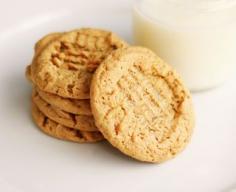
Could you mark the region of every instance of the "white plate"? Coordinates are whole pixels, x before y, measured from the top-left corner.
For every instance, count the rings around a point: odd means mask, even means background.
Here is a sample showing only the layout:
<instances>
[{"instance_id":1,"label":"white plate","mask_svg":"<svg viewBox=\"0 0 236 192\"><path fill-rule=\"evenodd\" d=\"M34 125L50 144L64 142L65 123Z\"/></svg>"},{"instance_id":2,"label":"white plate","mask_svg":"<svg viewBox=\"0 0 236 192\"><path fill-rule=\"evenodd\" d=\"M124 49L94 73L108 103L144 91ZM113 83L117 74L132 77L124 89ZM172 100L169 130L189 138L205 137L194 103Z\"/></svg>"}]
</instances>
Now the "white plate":
<instances>
[{"instance_id":1,"label":"white plate","mask_svg":"<svg viewBox=\"0 0 236 192\"><path fill-rule=\"evenodd\" d=\"M40 132L31 120L30 109L30 85L24 77L25 66L31 62L34 42L49 31L61 31L83 26L92 26L106 28L118 33L127 40L131 42L131 17L130 2L122 1L101 0L97 1L92 0L80 1L73 0L61 1L55 0L49 2L45 0L37 1L24 0L18 1L9 0L1 3L0 14L0 113L0 192L50 192L55 191L59 192L66 191L136 191L159 191L163 192L167 191L226 192L236 187L236 79L233 79L220 88L205 92L194 94L194 100L196 109L197 123L192 141L185 151L169 162L158 165L141 163L126 157L106 143L94 144L78 144L60 141L47 136Z\"/></svg>"}]
</instances>

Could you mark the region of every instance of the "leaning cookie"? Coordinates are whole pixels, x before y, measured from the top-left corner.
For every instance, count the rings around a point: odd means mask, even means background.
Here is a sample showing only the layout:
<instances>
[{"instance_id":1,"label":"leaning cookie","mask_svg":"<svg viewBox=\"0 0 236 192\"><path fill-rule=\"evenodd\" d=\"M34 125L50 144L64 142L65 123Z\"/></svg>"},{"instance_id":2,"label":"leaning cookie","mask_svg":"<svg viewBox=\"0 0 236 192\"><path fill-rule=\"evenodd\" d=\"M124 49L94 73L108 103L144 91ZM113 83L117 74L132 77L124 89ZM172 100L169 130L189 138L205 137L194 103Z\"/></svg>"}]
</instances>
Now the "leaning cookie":
<instances>
[{"instance_id":1,"label":"leaning cookie","mask_svg":"<svg viewBox=\"0 0 236 192\"><path fill-rule=\"evenodd\" d=\"M32 97L32 99L35 104L39 109L41 111L48 117L54 121L65 126L75 129L83 131L88 131L92 132L94 131L98 131L97 127L95 125L93 116L79 115L71 114L54 107L42 99L39 95L35 90L33 90Z\"/></svg>"},{"instance_id":2,"label":"leaning cookie","mask_svg":"<svg viewBox=\"0 0 236 192\"><path fill-rule=\"evenodd\" d=\"M99 64L114 50L127 46L127 43L111 32L97 29L80 29L74 31L62 34L60 37L53 41L45 47L31 65L31 79L37 87L44 91L68 98L81 99L89 99L89 91L91 78L93 73Z\"/></svg>"},{"instance_id":3,"label":"leaning cookie","mask_svg":"<svg viewBox=\"0 0 236 192\"><path fill-rule=\"evenodd\" d=\"M124 153L140 161L153 162L160 163L174 157L185 148L190 139L194 125L194 118L192 100L189 92L185 87L178 74L168 65L151 51L145 48L139 47L130 47L115 51L105 59L103 63L98 68L93 77L91 87L91 106L96 125L108 141L115 147Z\"/></svg>"},{"instance_id":4,"label":"leaning cookie","mask_svg":"<svg viewBox=\"0 0 236 192\"><path fill-rule=\"evenodd\" d=\"M104 140L104 138L100 132L92 132L80 131L75 129L69 128L65 126L59 124L45 116L37 107L33 102L32 105L32 115L35 122L40 129L47 134L51 136L59 139L71 141L81 143L89 143L96 142Z\"/></svg>"}]
</instances>

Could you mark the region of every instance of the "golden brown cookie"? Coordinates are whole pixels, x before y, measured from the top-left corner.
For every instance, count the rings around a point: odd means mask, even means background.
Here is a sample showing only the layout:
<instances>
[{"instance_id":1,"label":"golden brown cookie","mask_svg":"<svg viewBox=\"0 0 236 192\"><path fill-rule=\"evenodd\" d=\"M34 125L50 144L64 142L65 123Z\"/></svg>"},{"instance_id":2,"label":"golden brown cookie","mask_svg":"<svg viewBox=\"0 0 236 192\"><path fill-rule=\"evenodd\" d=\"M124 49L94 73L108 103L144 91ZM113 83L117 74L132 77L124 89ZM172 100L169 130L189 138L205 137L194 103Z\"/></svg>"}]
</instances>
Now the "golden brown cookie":
<instances>
[{"instance_id":1,"label":"golden brown cookie","mask_svg":"<svg viewBox=\"0 0 236 192\"><path fill-rule=\"evenodd\" d=\"M90 107L90 100L86 99L82 100L65 98L58 96L54 94L49 93L42 91L38 88L36 88L36 90L40 97L45 101L53 106L54 106L66 112L79 115L88 115L92 116L91 110Z\"/></svg>"},{"instance_id":2,"label":"golden brown cookie","mask_svg":"<svg viewBox=\"0 0 236 192\"><path fill-rule=\"evenodd\" d=\"M194 118L192 102L190 94L181 81L179 76L174 70L151 51L145 48L139 47L130 47L115 51L105 59L103 63L97 69L93 77L91 87L91 105L96 124L99 129L110 143L124 153L138 160L149 162L163 162L173 157L185 148L190 139L194 124Z\"/></svg>"},{"instance_id":3,"label":"golden brown cookie","mask_svg":"<svg viewBox=\"0 0 236 192\"><path fill-rule=\"evenodd\" d=\"M36 91L33 91L32 98L33 101L39 109L42 112L48 117L54 121L65 126L83 131L98 131L97 127L95 125L93 116L79 115L71 114L54 107L45 101L41 98L40 97Z\"/></svg>"},{"instance_id":4,"label":"golden brown cookie","mask_svg":"<svg viewBox=\"0 0 236 192\"><path fill-rule=\"evenodd\" d=\"M100 132L92 132L80 131L75 129L69 128L59 124L45 116L37 107L33 102L32 104L32 115L35 122L40 129L47 134L53 137L59 138L59 139L71 141L81 143L87 143L100 141L105 139L104 138Z\"/></svg>"},{"instance_id":5,"label":"golden brown cookie","mask_svg":"<svg viewBox=\"0 0 236 192\"><path fill-rule=\"evenodd\" d=\"M65 33L55 40L46 46L32 64L31 67L31 76L32 80L41 90L62 96L62 97L78 99L89 99L89 94L90 82L94 71L101 62L114 50L128 45L116 35L107 31L96 29L80 29L71 32Z\"/></svg>"}]
</instances>

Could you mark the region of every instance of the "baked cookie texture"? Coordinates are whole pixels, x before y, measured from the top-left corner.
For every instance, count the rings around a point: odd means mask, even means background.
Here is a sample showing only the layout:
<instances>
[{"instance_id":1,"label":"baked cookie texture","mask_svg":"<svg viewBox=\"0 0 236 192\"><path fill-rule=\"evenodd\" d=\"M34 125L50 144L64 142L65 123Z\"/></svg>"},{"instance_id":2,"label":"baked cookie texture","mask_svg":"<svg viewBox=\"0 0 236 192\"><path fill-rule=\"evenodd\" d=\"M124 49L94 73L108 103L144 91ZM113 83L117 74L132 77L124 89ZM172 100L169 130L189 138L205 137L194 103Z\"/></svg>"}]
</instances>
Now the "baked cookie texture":
<instances>
[{"instance_id":1,"label":"baked cookie texture","mask_svg":"<svg viewBox=\"0 0 236 192\"><path fill-rule=\"evenodd\" d=\"M36 50L39 50L40 54L35 54L37 55L31 65L31 79L35 85L45 92L53 93L65 98L84 99L89 99L89 92L91 78L93 73L99 64L114 50L127 46L127 43L125 42L113 33L104 30L84 28L65 33L52 41L45 47L41 50L36 44Z\"/></svg>"},{"instance_id":2,"label":"baked cookie texture","mask_svg":"<svg viewBox=\"0 0 236 192\"><path fill-rule=\"evenodd\" d=\"M54 94L48 93L43 91L38 88L34 88L36 89L36 91L42 99L51 105L56 107L62 110L73 114L82 115L88 115L92 116L92 114L90 106L90 100L88 99L81 100L75 99L64 98Z\"/></svg>"},{"instance_id":3,"label":"baked cookie texture","mask_svg":"<svg viewBox=\"0 0 236 192\"><path fill-rule=\"evenodd\" d=\"M35 90L33 90L32 97L33 102L34 102L38 109L42 112L48 117L52 120L62 125L79 130L84 131L98 131L97 126L96 128L93 116L79 115L77 115L69 113L51 105L42 99L39 95Z\"/></svg>"},{"instance_id":4,"label":"baked cookie texture","mask_svg":"<svg viewBox=\"0 0 236 192\"><path fill-rule=\"evenodd\" d=\"M31 63L26 70L26 77L33 83L32 106L32 116L39 128L47 134L60 139L83 143L100 141L105 138L115 147L125 154L141 161L161 163L174 157L186 147L192 135L194 124L194 114L191 96L179 76L174 70L151 51L142 47L132 47L112 32L97 29L83 28L74 31L62 33L52 33L43 37L35 44L35 54Z\"/></svg>"},{"instance_id":5,"label":"baked cookie texture","mask_svg":"<svg viewBox=\"0 0 236 192\"><path fill-rule=\"evenodd\" d=\"M145 48L139 47L127 47L113 52L107 57L97 69L93 77L91 85L91 106L96 125L108 141L122 152L140 161L153 162L160 163L172 158L177 154L183 150L189 141L192 134L194 123L194 116L191 95L184 85L178 74L167 64L151 51Z\"/></svg>"},{"instance_id":6,"label":"baked cookie texture","mask_svg":"<svg viewBox=\"0 0 236 192\"><path fill-rule=\"evenodd\" d=\"M33 119L40 129L45 133L51 136L59 139L71 141L81 143L91 143L100 141L104 140L104 139L103 135L99 132L92 132L82 131L70 128L57 123L46 116L40 111L34 103L33 101L32 104L32 113Z\"/></svg>"},{"instance_id":7,"label":"baked cookie texture","mask_svg":"<svg viewBox=\"0 0 236 192\"><path fill-rule=\"evenodd\" d=\"M86 115L92 115L90 107L90 103L88 99L84 99L82 100L66 98L58 96L58 95L45 92L36 87L37 92L40 96L43 99L48 103L64 111L75 114ZM35 61L37 56L41 53L44 48L52 42L57 39L65 33L50 33L39 40L35 45L35 55L33 61L34 62ZM26 69L26 76L29 81L32 82L31 73L31 65L28 65Z\"/></svg>"}]
</instances>

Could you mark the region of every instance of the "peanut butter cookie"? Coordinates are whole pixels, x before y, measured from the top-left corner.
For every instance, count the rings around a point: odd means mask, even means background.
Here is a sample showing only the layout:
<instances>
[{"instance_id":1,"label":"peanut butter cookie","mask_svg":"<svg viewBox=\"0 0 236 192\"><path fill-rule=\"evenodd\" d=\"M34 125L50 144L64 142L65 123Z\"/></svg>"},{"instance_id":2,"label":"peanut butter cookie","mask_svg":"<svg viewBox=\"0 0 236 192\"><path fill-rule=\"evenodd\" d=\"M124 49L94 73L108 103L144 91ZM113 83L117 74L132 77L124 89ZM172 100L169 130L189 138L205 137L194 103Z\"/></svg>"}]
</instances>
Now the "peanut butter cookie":
<instances>
[{"instance_id":1,"label":"peanut butter cookie","mask_svg":"<svg viewBox=\"0 0 236 192\"><path fill-rule=\"evenodd\" d=\"M35 59L31 66L31 78L35 85L39 87L43 91L59 95L60 96L68 98L81 99L89 99L89 94L90 82L94 71L101 62L114 50L128 45L116 35L107 31L95 29L80 29L70 32L64 33L58 38L47 45Z\"/></svg>"},{"instance_id":2,"label":"peanut butter cookie","mask_svg":"<svg viewBox=\"0 0 236 192\"><path fill-rule=\"evenodd\" d=\"M38 88L36 88L36 90L40 97L45 101L51 105L56 107L66 112L78 115L88 115L92 116L91 110L90 107L90 100L88 99L81 100L75 99L64 98L54 94L49 93L42 91Z\"/></svg>"},{"instance_id":3,"label":"peanut butter cookie","mask_svg":"<svg viewBox=\"0 0 236 192\"><path fill-rule=\"evenodd\" d=\"M100 132L90 132L82 131L70 128L67 127L59 124L45 116L37 107L33 102L32 104L32 115L35 122L42 131L51 136L59 139L71 141L81 143L88 143L100 141L105 139L104 138Z\"/></svg>"},{"instance_id":4,"label":"peanut butter cookie","mask_svg":"<svg viewBox=\"0 0 236 192\"><path fill-rule=\"evenodd\" d=\"M193 107L190 93L185 87L180 79L179 75L167 64L151 51L145 48L139 47L130 47L117 50L110 54L98 68L93 77L91 87L91 106L95 121L97 126L107 140L115 147L124 153L134 158L142 161L159 163L167 160L173 157L185 148L190 139L194 124L194 118Z\"/></svg>"},{"instance_id":5,"label":"peanut butter cookie","mask_svg":"<svg viewBox=\"0 0 236 192\"><path fill-rule=\"evenodd\" d=\"M93 116L79 115L72 114L61 110L58 108L54 107L45 101L41 98L40 97L36 91L33 91L32 98L33 101L38 108L43 113L48 117L54 121L65 126L83 131L98 131L97 127L95 125Z\"/></svg>"}]
</instances>

